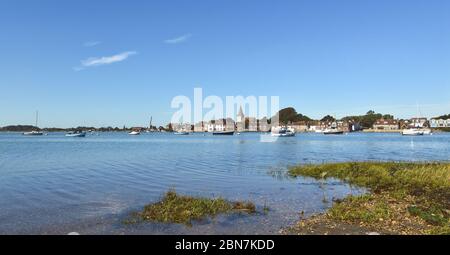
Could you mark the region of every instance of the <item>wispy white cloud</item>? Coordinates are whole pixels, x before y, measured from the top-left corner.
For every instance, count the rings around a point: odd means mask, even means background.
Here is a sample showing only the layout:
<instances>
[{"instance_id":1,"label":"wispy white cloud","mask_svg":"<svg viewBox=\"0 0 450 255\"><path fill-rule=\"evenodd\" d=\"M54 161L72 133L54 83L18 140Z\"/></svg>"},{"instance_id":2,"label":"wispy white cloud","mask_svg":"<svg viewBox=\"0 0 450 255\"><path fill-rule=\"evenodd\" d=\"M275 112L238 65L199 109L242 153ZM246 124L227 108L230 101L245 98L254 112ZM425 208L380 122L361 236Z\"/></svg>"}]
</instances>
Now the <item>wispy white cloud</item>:
<instances>
[{"instance_id":1,"label":"wispy white cloud","mask_svg":"<svg viewBox=\"0 0 450 255\"><path fill-rule=\"evenodd\" d=\"M88 41L90 42L86 42L82 45L85 47L93 47L98 45L102 43L103 42L97 41Z\"/></svg>"},{"instance_id":2,"label":"wispy white cloud","mask_svg":"<svg viewBox=\"0 0 450 255\"><path fill-rule=\"evenodd\" d=\"M186 41L191 37L192 37L192 34L187 34L174 38L165 40L164 42L168 44L175 44L182 43Z\"/></svg>"},{"instance_id":3,"label":"wispy white cloud","mask_svg":"<svg viewBox=\"0 0 450 255\"><path fill-rule=\"evenodd\" d=\"M130 57L131 56L137 54L137 52L133 51L128 51L122 53L111 56L101 57L92 57L81 61L81 66L75 67L74 66L74 71L80 71L86 68L91 67L99 66L103 65L107 65L123 61Z\"/></svg>"}]
</instances>

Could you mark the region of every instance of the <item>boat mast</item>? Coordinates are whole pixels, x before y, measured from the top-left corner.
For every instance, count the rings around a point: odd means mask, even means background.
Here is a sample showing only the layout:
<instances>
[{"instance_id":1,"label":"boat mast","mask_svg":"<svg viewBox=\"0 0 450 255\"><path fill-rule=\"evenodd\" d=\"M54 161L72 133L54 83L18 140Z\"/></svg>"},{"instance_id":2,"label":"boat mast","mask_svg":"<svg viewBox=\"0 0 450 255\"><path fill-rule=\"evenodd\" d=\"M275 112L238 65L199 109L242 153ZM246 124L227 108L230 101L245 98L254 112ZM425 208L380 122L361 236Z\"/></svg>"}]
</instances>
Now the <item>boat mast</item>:
<instances>
[{"instance_id":1,"label":"boat mast","mask_svg":"<svg viewBox=\"0 0 450 255\"><path fill-rule=\"evenodd\" d=\"M36 116L35 125L36 129L38 126L38 111L36 111Z\"/></svg>"}]
</instances>

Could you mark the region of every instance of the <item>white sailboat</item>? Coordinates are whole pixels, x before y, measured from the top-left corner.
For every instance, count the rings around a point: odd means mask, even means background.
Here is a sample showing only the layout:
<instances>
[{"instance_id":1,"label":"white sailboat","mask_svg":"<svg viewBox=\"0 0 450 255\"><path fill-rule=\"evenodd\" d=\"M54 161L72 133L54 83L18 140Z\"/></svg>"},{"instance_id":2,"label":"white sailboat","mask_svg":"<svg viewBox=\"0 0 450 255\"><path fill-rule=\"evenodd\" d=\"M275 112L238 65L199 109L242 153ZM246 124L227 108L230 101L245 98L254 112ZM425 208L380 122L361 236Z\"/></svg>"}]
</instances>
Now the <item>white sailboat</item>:
<instances>
[{"instance_id":1,"label":"white sailboat","mask_svg":"<svg viewBox=\"0 0 450 255\"><path fill-rule=\"evenodd\" d=\"M29 132L24 132L23 135L32 136L42 136L43 134L43 132L34 130ZM38 111L36 111L36 114L35 127L38 128Z\"/></svg>"},{"instance_id":2,"label":"white sailboat","mask_svg":"<svg viewBox=\"0 0 450 255\"><path fill-rule=\"evenodd\" d=\"M402 135L411 136L417 136L428 135L432 135L432 131L431 129L426 127L423 125L418 124L411 128L402 130ZM418 102L417 105L417 114L418 114L416 118L420 119L422 115L421 111L420 110Z\"/></svg>"},{"instance_id":3,"label":"white sailboat","mask_svg":"<svg viewBox=\"0 0 450 255\"><path fill-rule=\"evenodd\" d=\"M402 131L402 135L405 136L419 136L424 135L424 132L418 129L406 129Z\"/></svg>"},{"instance_id":4,"label":"white sailboat","mask_svg":"<svg viewBox=\"0 0 450 255\"><path fill-rule=\"evenodd\" d=\"M152 117L151 115L150 124L149 122L149 127L146 131L146 133L148 133L153 132L152 125Z\"/></svg>"}]
</instances>

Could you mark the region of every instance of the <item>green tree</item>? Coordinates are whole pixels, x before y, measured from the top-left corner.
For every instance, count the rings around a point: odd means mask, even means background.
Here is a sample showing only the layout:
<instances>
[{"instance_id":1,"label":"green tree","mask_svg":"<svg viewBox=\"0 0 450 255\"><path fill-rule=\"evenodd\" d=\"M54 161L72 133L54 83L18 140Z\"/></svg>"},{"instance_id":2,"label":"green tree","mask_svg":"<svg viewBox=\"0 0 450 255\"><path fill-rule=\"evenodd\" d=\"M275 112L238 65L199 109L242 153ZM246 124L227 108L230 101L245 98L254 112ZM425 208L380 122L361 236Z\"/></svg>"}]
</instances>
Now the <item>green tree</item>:
<instances>
[{"instance_id":1,"label":"green tree","mask_svg":"<svg viewBox=\"0 0 450 255\"><path fill-rule=\"evenodd\" d=\"M285 125L289 123L289 122L308 121L312 120L307 116L302 114L297 113L297 111L292 107L287 107L289 108L285 108L279 111L277 115L278 115L280 123L284 124Z\"/></svg>"},{"instance_id":2,"label":"green tree","mask_svg":"<svg viewBox=\"0 0 450 255\"><path fill-rule=\"evenodd\" d=\"M337 120L333 117L334 116L329 115L324 116L321 120L323 122L333 122Z\"/></svg>"}]
</instances>

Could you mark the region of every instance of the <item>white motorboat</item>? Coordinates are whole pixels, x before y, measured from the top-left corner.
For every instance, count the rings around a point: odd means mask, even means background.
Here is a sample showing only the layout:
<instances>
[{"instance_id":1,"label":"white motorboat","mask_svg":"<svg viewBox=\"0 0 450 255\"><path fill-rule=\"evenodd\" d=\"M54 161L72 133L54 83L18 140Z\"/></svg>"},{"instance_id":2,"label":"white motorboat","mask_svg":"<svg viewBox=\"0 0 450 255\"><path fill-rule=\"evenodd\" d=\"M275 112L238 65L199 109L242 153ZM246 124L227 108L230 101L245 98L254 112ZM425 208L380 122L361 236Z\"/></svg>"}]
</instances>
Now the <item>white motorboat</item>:
<instances>
[{"instance_id":1,"label":"white motorboat","mask_svg":"<svg viewBox=\"0 0 450 255\"><path fill-rule=\"evenodd\" d=\"M127 134L131 135L140 135L140 131L132 131Z\"/></svg>"},{"instance_id":2,"label":"white motorboat","mask_svg":"<svg viewBox=\"0 0 450 255\"><path fill-rule=\"evenodd\" d=\"M336 119L332 124L331 127L326 128L323 132L324 135L340 135L344 134L344 131L338 129L338 123Z\"/></svg>"},{"instance_id":3,"label":"white motorboat","mask_svg":"<svg viewBox=\"0 0 450 255\"><path fill-rule=\"evenodd\" d=\"M337 128L332 128L330 129L325 129L322 133L325 135L339 135L344 134L344 131L336 129Z\"/></svg>"},{"instance_id":4,"label":"white motorboat","mask_svg":"<svg viewBox=\"0 0 450 255\"><path fill-rule=\"evenodd\" d=\"M284 127L280 127L282 128L276 128L271 132L271 136L276 137L291 137L295 136L295 131L292 129Z\"/></svg>"},{"instance_id":5,"label":"white motorboat","mask_svg":"<svg viewBox=\"0 0 450 255\"><path fill-rule=\"evenodd\" d=\"M86 136L86 132L78 131L73 131L68 133L64 136L69 137L84 137Z\"/></svg>"},{"instance_id":6,"label":"white motorboat","mask_svg":"<svg viewBox=\"0 0 450 255\"><path fill-rule=\"evenodd\" d=\"M424 132L418 129L406 129L402 131L402 135L405 136L420 136L424 135Z\"/></svg>"}]
</instances>

